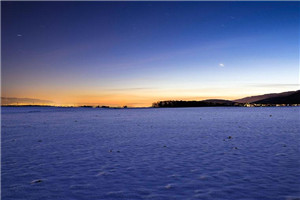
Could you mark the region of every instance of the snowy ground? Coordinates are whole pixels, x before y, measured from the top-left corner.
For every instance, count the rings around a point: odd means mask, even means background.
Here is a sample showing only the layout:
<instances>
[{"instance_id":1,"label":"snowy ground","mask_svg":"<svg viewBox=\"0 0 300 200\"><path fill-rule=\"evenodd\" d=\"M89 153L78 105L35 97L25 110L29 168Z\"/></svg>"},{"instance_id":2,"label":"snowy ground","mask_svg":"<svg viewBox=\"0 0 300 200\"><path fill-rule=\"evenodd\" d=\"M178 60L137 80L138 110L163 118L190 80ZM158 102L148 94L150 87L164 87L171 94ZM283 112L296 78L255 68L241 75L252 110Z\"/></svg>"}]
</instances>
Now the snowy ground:
<instances>
[{"instance_id":1,"label":"snowy ground","mask_svg":"<svg viewBox=\"0 0 300 200\"><path fill-rule=\"evenodd\" d=\"M43 199L60 200L139 199L196 199L249 200L254 199L261 200L300 199L300 107L248 108L236 107L202 108L117 109L67 108L6 108L2 109L2 173L2 200L39 200Z\"/></svg>"}]
</instances>

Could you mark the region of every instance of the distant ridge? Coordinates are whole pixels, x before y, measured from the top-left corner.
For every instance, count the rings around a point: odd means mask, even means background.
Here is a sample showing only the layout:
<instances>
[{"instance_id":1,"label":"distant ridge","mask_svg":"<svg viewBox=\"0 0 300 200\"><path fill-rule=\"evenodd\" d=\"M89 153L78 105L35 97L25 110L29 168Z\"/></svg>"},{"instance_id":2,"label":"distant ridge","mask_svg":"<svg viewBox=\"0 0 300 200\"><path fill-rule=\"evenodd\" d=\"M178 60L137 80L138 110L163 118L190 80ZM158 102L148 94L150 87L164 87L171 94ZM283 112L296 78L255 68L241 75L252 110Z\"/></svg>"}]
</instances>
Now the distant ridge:
<instances>
[{"instance_id":1,"label":"distant ridge","mask_svg":"<svg viewBox=\"0 0 300 200\"><path fill-rule=\"evenodd\" d=\"M248 106L246 107L253 106L278 106L277 104L281 104L279 106L291 106L300 105L300 90L296 91L292 91L280 93L274 93L255 96L247 97L240 99L235 100L233 101L221 99L210 99L199 101L189 101L175 100L159 101L152 104L152 107L205 107L228 106Z\"/></svg>"},{"instance_id":2,"label":"distant ridge","mask_svg":"<svg viewBox=\"0 0 300 200\"><path fill-rule=\"evenodd\" d=\"M256 101L253 103L262 104L300 104L300 90L297 91L287 95L282 95L269 98L264 99L262 100Z\"/></svg>"},{"instance_id":3,"label":"distant ridge","mask_svg":"<svg viewBox=\"0 0 300 200\"><path fill-rule=\"evenodd\" d=\"M273 93L261 95L247 97L235 100L233 101L240 103L257 103L262 101L263 100L273 98L285 97L293 94L300 91L300 90L296 91L291 91L279 93ZM273 100L269 100L270 103ZM300 103L299 101L296 103Z\"/></svg>"}]
</instances>

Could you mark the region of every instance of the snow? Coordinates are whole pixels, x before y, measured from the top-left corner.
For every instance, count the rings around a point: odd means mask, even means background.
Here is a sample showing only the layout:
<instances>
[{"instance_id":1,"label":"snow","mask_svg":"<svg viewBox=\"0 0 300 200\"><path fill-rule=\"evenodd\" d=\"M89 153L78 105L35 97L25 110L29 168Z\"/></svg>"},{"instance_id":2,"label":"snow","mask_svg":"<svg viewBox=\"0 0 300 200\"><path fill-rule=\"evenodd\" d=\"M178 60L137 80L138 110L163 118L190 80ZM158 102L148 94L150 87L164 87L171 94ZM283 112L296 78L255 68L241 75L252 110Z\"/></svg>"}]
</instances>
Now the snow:
<instances>
[{"instance_id":1,"label":"snow","mask_svg":"<svg viewBox=\"0 0 300 200\"><path fill-rule=\"evenodd\" d=\"M32 200L49 199L54 200L58 199L69 200L118 199L219 199L227 200L238 199L248 200L255 199L272 200L300 198L300 107L279 107L257 108L232 107L204 108L171 108L131 109L67 108L9 107L2 107L2 173L2 200L16 200L21 199Z\"/></svg>"}]
</instances>

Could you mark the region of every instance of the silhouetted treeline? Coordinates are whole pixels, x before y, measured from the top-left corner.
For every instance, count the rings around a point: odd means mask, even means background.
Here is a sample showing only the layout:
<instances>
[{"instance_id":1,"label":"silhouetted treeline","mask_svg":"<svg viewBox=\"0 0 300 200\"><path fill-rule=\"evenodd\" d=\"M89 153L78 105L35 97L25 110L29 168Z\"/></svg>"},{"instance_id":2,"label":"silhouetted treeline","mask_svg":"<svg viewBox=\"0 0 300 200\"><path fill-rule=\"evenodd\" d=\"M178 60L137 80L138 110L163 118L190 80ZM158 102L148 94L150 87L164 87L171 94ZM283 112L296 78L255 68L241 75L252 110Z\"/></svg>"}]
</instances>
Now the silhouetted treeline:
<instances>
[{"instance_id":1,"label":"silhouetted treeline","mask_svg":"<svg viewBox=\"0 0 300 200\"><path fill-rule=\"evenodd\" d=\"M80 106L78 107L85 108L93 108L93 106L83 105L84 106Z\"/></svg>"},{"instance_id":2,"label":"silhouetted treeline","mask_svg":"<svg viewBox=\"0 0 300 200\"><path fill-rule=\"evenodd\" d=\"M222 101L217 102L213 101L181 101L174 100L176 101L171 100L173 101L162 101L156 102L152 104L152 107L206 107L223 106L242 106L244 105L239 103L228 101L220 102Z\"/></svg>"}]
</instances>

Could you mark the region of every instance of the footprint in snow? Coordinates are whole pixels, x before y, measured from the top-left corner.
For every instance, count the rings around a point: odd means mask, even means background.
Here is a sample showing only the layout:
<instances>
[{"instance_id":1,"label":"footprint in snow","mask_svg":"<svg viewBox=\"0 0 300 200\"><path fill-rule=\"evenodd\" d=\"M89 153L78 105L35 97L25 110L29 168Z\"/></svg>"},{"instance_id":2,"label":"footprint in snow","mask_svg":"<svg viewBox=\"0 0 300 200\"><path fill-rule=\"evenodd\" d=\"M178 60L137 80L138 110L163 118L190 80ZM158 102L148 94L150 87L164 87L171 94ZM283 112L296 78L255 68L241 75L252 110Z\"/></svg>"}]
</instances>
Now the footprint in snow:
<instances>
[{"instance_id":1,"label":"footprint in snow","mask_svg":"<svg viewBox=\"0 0 300 200\"><path fill-rule=\"evenodd\" d=\"M38 180L33 180L31 183L31 184L40 183L43 181L40 179L36 179Z\"/></svg>"}]
</instances>

